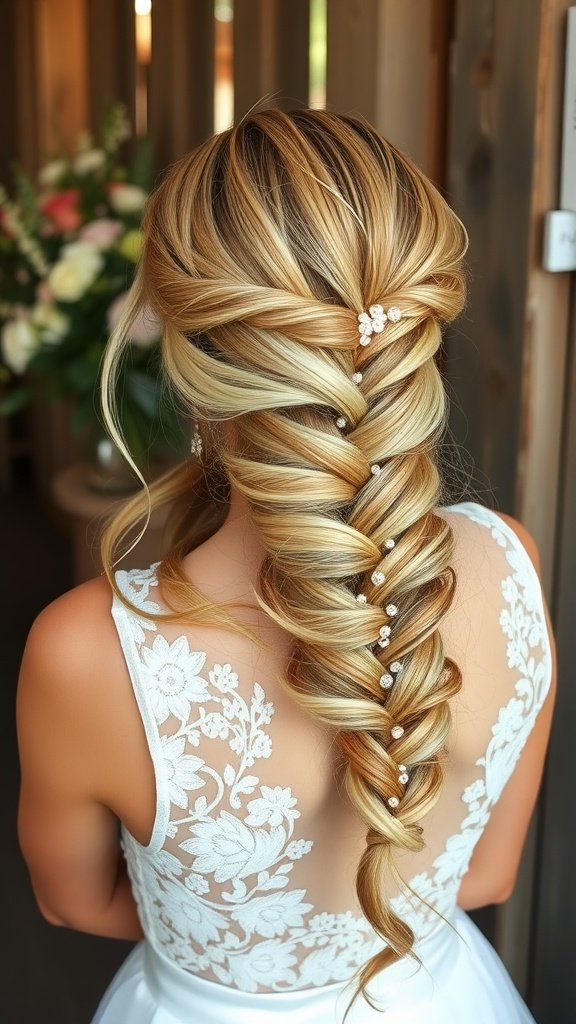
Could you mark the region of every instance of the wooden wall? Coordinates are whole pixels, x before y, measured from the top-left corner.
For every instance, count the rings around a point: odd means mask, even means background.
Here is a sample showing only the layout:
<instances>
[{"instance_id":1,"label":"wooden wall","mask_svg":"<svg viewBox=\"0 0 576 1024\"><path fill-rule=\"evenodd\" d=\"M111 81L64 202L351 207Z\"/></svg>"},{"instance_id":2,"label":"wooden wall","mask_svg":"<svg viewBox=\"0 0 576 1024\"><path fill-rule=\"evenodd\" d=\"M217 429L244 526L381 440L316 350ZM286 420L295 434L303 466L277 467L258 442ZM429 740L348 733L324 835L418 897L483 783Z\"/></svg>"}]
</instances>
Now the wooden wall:
<instances>
[{"instance_id":1,"label":"wooden wall","mask_svg":"<svg viewBox=\"0 0 576 1024\"><path fill-rule=\"evenodd\" d=\"M566 0L328 0L326 97L328 107L363 114L421 165L447 194L470 231L470 299L467 312L446 340L446 375L456 400L452 424L456 440L468 448L476 465L476 486L484 500L523 519L536 537L542 553L545 587L556 609L562 665L568 680L576 658L571 600L575 553L572 532L576 478L573 448L576 382L567 386L575 327L569 316L574 277L544 273L540 262L542 213L556 204ZM98 120L105 100L119 97L134 109L134 45L132 0L3 0L3 23L7 30L0 38L0 85L14 100L0 143L0 171L17 155L31 169L56 138L56 117L63 119L65 137ZM555 774L548 776L539 823L528 846L517 894L497 915L498 944L520 987L531 992L544 1023L548 984L541 965L564 964L562 998L576 999L564 938L576 916L576 896L569 887L569 859L554 844L564 825L559 793L567 799L576 708L569 686L561 697L562 711L550 755ZM149 115L160 167L180 156L212 132L214 120L214 24L212 0L157 0L153 4L153 44L149 80ZM261 100L286 106L308 102L309 0L234 0L234 116L239 117ZM48 416L42 458L44 477L70 455L56 419ZM550 910L536 867L559 872L569 898ZM548 1020L562 1020L559 1007Z\"/></svg>"}]
</instances>

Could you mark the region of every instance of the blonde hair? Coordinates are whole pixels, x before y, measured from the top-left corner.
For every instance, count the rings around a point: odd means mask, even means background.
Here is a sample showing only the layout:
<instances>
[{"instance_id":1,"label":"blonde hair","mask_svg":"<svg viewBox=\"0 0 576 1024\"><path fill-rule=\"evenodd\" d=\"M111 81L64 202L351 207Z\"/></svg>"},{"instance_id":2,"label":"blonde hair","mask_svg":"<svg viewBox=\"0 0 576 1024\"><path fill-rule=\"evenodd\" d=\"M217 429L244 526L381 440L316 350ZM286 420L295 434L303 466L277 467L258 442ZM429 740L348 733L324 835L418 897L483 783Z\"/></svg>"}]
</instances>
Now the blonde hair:
<instances>
[{"instance_id":1,"label":"blonde hair","mask_svg":"<svg viewBox=\"0 0 576 1024\"><path fill-rule=\"evenodd\" d=\"M217 448L216 468L205 477L189 462L177 467L150 488L150 508L169 500L175 509L170 546L159 572L176 617L190 616L244 630L223 607L210 605L181 574L181 556L214 531L226 511L226 494L218 507L208 501L212 472L231 482L249 503L251 517L268 554L260 569L260 605L295 641L285 681L296 703L333 729L346 766L347 793L368 830L357 874L357 893L364 914L388 945L359 971L357 995L380 969L411 952L415 936L383 896L383 874L394 871L393 850L420 851L424 845L420 821L438 799L450 719L449 700L460 688L460 670L444 656L439 626L451 603L455 587L450 526L436 511L443 493L436 453L446 420L445 392L435 360L441 341L440 325L458 315L465 299L461 262L467 239L461 223L423 173L364 122L327 112L264 110L205 143L172 167L146 207L144 251L129 311L109 347L104 367L105 411L112 434L121 445L114 410L114 375L136 311L146 301L163 322L163 368L186 413L210 423ZM148 493L135 497L106 530L102 548L105 567L114 590L113 564L127 536L148 513ZM403 314L365 347L358 346L358 313L374 303L398 306ZM387 649L376 645L391 601L398 606ZM379 677L399 658L404 666L391 689L383 691ZM235 418L234 445L213 423ZM373 585L370 574L385 568L385 583ZM402 762L410 771L405 789L398 778ZM398 740L391 737L394 722L406 730ZM339 415L348 421L344 432L334 422ZM365 605L355 601L358 589L368 596ZM392 795L400 801L394 811L387 802Z\"/></svg>"}]
</instances>

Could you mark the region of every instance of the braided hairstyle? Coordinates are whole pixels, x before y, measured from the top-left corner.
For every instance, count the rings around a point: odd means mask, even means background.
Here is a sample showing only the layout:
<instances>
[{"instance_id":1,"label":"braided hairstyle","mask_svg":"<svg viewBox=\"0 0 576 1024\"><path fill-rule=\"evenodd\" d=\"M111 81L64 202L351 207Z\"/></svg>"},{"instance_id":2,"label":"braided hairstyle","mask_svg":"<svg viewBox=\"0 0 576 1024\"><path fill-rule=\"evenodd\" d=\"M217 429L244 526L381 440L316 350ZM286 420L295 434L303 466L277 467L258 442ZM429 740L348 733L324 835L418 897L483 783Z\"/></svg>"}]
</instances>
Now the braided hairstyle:
<instances>
[{"instance_id":1,"label":"braided hairstyle","mask_svg":"<svg viewBox=\"0 0 576 1024\"><path fill-rule=\"evenodd\" d=\"M423 849L421 820L438 798L450 720L449 701L462 683L457 666L445 658L438 626L454 598L451 529L436 511L443 495L436 452L446 419L445 393L435 358L441 342L440 324L457 316L465 300L461 263L467 240L461 223L422 173L366 122L314 109L287 113L272 109L254 113L174 165L151 199L144 222L145 245L131 309L107 353L103 384L112 393L115 368L129 332L127 323L141 303L149 303L163 323L163 367L189 414L217 423L235 418L234 444L216 425L220 463L228 479L246 499L267 555L260 569L258 603L295 641L285 681L296 703L332 728L344 763L348 796L366 825L366 846L357 871L357 894L365 916L388 945L359 971L358 992L386 965L410 953L415 936L383 894L385 873L394 873L393 851ZM188 611L211 612L206 601L194 604L192 589L179 572L178 557L195 543L189 515L182 517L160 571L181 600L189 587ZM190 504L191 471L189 462L151 488L152 504L181 497ZM102 547L110 581L117 544L144 510L140 497L109 528ZM366 345L359 344L358 313L376 303L399 310ZM113 434L121 444L114 422L113 397L104 401Z\"/></svg>"}]
</instances>

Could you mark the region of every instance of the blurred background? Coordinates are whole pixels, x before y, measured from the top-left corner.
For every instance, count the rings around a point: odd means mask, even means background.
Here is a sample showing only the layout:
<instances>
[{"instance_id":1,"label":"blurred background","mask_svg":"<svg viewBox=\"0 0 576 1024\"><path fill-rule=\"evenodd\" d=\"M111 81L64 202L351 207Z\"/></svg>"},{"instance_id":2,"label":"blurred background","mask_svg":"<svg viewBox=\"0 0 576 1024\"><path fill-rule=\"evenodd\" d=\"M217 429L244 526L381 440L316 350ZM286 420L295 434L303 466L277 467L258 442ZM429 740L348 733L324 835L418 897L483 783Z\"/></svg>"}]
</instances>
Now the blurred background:
<instances>
[{"instance_id":1,"label":"blurred background","mask_svg":"<svg viewBox=\"0 0 576 1024\"><path fill-rule=\"evenodd\" d=\"M452 431L475 465L473 484L480 500L520 518L537 538L557 636L560 674L559 698L546 777L515 894L507 904L476 915L541 1024L576 1022L576 984L572 963L576 940L576 886L573 868L576 824L570 779L574 778L576 606L572 582L576 575L576 397L574 273L543 269L543 215L572 201L559 191L569 2L555 0L3 0L0 9L0 94L3 98L0 138L0 455L4 735L0 750L4 788L1 882L7 952L2 957L5 1024L86 1024L128 945L53 929L39 918L15 839L17 775L13 704L18 664L30 621L50 599L99 570L95 544L99 520L132 485L102 433L94 397L102 346L118 316L138 258L140 213L147 192L161 169L261 101L287 108L305 104L364 115L425 170L460 214L470 233L468 308L446 339L444 370L453 401ZM151 317L135 331L122 385L124 426L142 465L150 473L177 457L188 443L157 382L157 327ZM144 563L159 552L162 522L156 521L130 563ZM575 128L575 95L566 123Z\"/></svg>"}]
</instances>

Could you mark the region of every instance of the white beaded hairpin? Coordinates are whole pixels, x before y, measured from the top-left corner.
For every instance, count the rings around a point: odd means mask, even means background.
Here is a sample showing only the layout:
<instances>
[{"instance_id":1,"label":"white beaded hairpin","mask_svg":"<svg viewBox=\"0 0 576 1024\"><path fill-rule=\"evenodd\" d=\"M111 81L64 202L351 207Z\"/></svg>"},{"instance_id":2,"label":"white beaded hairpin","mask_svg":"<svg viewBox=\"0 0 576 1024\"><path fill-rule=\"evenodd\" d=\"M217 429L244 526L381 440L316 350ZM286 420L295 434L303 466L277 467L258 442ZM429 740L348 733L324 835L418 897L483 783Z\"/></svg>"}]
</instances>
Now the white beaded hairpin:
<instances>
[{"instance_id":1,"label":"white beaded hairpin","mask_svg":"<svg viewBox=\"0 0 576 1024\"><path fill-rule=\"evenodd\" d=\"M403 764L398 764L398 781L400 785L406 786L409 781L409 776L407 767ZM399 798L395 796L392 796L387 799L388 806L393 809L397 808L399 805Z\"/></svg>"},{"instance_id":2,"label":"white beaded hairpin","mask_svg":"<svg viewBox=\"0 0 576 1024\"><path fill-rule=\"evenodd\" d=\"M382 673L379 679L379 685L386 690L391 688L395 681L395 676L401 671L403 666L400 661L393 661L387 670Z\"/></svg>"},{"instance_id":3,"label":"white beaded hairpin","mask_svg":"<svg viewBox=\"0 0 576 1024\"><path fill-rule=\"evenodd\" d=\"M197 458L201 457L203 448L201 435L200 434L197 425L195 425L191 438L190 443L190 450L191 454Z\"/></svg>"},{"instance_id":4,"label":"white beaded hairpin","mask_svg":"<svg viewBox=\"0 0 576 1024\"><path fill-rule=\"evenodd\" d=\"M363 311L358 314L359 332L360 333L359 342L360 346L367 346L370 342L374 334L379 334L384 330L385 324L389 321L393 323L398 322L402 316L401 310L395 306L391 306L386 312L381 304L374 304L369 307L368 312Z\"/></svg>"}]
</instances>

